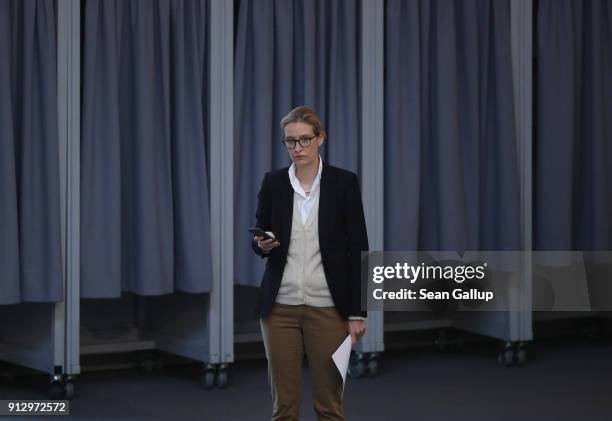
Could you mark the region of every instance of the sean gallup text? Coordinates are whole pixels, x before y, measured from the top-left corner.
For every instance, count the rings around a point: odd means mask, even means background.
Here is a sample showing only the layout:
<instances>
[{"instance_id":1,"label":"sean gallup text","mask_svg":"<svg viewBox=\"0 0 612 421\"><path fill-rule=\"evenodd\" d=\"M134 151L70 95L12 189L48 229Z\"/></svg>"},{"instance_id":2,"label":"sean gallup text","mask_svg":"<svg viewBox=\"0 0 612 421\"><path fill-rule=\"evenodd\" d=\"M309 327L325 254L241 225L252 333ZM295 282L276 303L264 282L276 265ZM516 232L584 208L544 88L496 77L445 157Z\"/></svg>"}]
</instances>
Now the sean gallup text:
<instances>
[{"instance_id":1,"label":"sean gallup text","mask_svg":"<svg viewBox=\"0 0 612 421\"><path fill-rule=\"evenodd\" d=\"M377 288L372 291L374 300L448 300L452 299L459 300L476 300L488 302L494 299L494 292L490 291L482 291L472 288L466 290L459 288L454 289L451 291L431 291L425 288L416 290L405 288L395 291L384 291L383 289Z\"/></svg>"}]
</instances>

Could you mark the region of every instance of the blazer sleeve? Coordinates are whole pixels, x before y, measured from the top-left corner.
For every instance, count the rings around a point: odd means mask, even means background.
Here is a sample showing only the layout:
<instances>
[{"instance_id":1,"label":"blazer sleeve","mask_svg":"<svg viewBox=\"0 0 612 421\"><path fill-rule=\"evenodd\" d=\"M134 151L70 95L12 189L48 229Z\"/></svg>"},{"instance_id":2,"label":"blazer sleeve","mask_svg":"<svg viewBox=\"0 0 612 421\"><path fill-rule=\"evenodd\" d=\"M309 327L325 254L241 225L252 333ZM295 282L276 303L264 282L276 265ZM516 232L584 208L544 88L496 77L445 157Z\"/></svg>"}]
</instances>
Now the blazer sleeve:
<instances>
[{"instance_id":1,"label":"blazer sleeve","mask_svg":"<svg viewBox=\"0 0 612 421\"><path fill-rule=\"evenodd\" d=\"M367 231L363 207L358 178L354 173L350 179L347 198L346 217L348 230L347 237L348 241L349 265L349 316L358 316L367 317L367 312L361 310L361 252L369 250Z\"/></svg>"},{"instance_id":2,"label":"blazer sleeve","mask_svg":"<svg viewBox=\"0 0 612 421\"><path fill-rule=\"evenodd\" d=\"M268 178L268 172L264 176L257 198L258 200L256 214L256 226L266 231L270 230L271 224L270 220L271 216L270 207L271 209L270 196L270 190ZM255 253L256 254L263 258L268 257L271 253L264 253L259 247L256 241L253 239L251 243L252 248Z\"/></svg>"}]
</instances>

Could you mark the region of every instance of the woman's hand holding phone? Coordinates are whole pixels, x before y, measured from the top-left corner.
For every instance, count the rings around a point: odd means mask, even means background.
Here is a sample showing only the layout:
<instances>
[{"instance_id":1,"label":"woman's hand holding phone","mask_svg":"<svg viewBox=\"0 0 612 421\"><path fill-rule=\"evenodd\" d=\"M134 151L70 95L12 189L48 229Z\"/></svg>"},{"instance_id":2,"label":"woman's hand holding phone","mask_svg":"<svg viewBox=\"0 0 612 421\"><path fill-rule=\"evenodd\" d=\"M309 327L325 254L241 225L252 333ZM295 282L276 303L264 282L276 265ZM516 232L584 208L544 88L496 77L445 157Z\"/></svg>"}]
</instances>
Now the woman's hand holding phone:
<instances>
[{"instance_id":1,"label":"woman's hand holding phone","mask_svg":"<svg viewBox=\"0 0 612 421\"><path fill-rule=\"evenodd\" d=\"M274 234L270 232L265 232L266 236L259 235L255 235L254 238L257 242L260 249L265 253L267 253L274 248L281 244L279 242L275 237Z\"/></svg>"},{"instance_id":2,"label":"woman's hand holding phone","mask_svg":"<svg viewBox=\"0 0 612 421\"><path fill-rule=\"evenodd\" d=\"M258 243L259 248L266 253L273 249L274 248L281 244L276 240L274 239L264 239L264 237L260 236L255 236L254 238Z\"/></svg>"}]
</instances>

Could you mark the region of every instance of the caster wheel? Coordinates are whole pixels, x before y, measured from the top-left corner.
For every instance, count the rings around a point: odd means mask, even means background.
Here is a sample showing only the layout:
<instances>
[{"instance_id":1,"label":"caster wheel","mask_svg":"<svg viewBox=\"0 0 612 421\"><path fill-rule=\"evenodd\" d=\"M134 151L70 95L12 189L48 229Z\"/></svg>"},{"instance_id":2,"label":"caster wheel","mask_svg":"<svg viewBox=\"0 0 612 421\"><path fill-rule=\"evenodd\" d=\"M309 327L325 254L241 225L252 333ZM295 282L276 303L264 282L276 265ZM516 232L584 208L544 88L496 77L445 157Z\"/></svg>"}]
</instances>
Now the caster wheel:
<instances>
[{"instance_id":1,"label":"caster wheel","mask_svg":"<svg viewBox=\"0 0 612 421\"><path fill-rule=\"evenodd\" d=\"M520 343L516 352L515 359L516 357L516 364L520 366L525 365L527 361L527 351L526 346L524 343Z\"/></svg>"},{"instance_id":2,"label":"caster wheel","mask_svg":"<svg viewBox=\"0 0 612 421\"><path fill-rule=\"evenodd\" d=\"M223 369L218 372L216 378L216 386L221 389L226 388L228 383L228 374L227 370Z\"/></svg>"},{"instance_id":3,"label":"caster wheel","mask_svg":"<svg viewBox=\"0 0 612 421\"><path fill-rule=\"evenodd\" d=\"M203 387L208 390L212 389L215 385L215 374L213 370L209 370L207 369L202 373L201 377L200 382Z\"/></svg>"},{"instance_id":4,"label":"caster wheel","mask_svg":"<svg viewBox=\"0 0 612 421\"><path fill-rule=\"evenodd\" d=\"M49 399L54 400L60 400L64 398L64 389L63 384L59 381L52 381L49 387L48 392Z\"/></svg>"},{"instance_id":5,"label":"caster wheel","mask_svg":"<svg viewBox=\"0 0 612 421\"><path fill-rule=\"evenodd\" d=\"M511 348L507 348L499 352L498 356L498 360L499 364L505 367L509 367L513 365L515 361L515 353L513 349Z\"/></svg>"},{"instance_id":6,"label":"caster wheel","mask_svg":"<svg viewBox=\"0 0 612 421\"><path fill-rule=\"evenodd\" d=\"M379 362L377 358L371 358L368 362L368 372L371 377L376 377L379 373Z\"/></svg>"},{"instance_id":7,"label":"caster wheel","mask_svg":"<svg viewBox=\"0 0 612 421\"><path fill-rule=\"evenodd\" d=\"M349 362L348 372L348 376L352 378L359 378L363 377L366 372L367 366L366 368L365 356L361 353L355 353L351 358Z\"/></svg>"},{"instance_id":8,"label":"caster wheel","mask_svg":"<svg viewBox=\"0 0 612 421\"><path fill-rule=\"evenodd\" d=\"M74 398L75 390L75 386L73 382L71 381L67 381L64 383L63 390L64 398L68 400L72 400Z\"/></svg>"},{"instance_id":9,"label":"caster wheel","mask_svg":"<svg viewBox=\"0 0 612 421\"><path fill-rule=\"evenodd\" d=\"M348 372L349 377L354 378L360 378L364 376L366 370L366 366L363 362L359 362L352 365L349 365Z\"/></svg>"}]
</instances>

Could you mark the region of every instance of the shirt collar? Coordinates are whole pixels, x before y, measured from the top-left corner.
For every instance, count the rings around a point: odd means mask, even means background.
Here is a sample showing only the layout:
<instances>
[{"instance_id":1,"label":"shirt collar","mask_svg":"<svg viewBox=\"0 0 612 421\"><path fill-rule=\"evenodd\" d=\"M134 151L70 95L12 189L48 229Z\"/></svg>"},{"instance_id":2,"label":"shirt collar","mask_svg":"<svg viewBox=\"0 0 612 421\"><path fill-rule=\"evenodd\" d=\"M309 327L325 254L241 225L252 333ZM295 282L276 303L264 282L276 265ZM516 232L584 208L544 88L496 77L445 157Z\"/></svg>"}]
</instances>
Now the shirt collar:
<instances>
[{"instance_id":1,"label":"shirt collar","mask_svg":"<svg viewBox=\"0 0 612 421\"><path fill-rule=\"evenodd\" d=\"M314 193L319 186L323 167L322 157L319 154L319 160L318 171L312 184L310 192L310 195L307 196L300 183L295 173L295 165L296 164L292 163L288 171L290 181L294 191L304 198L312 197Z\"/></svg>"}]
</instances>

